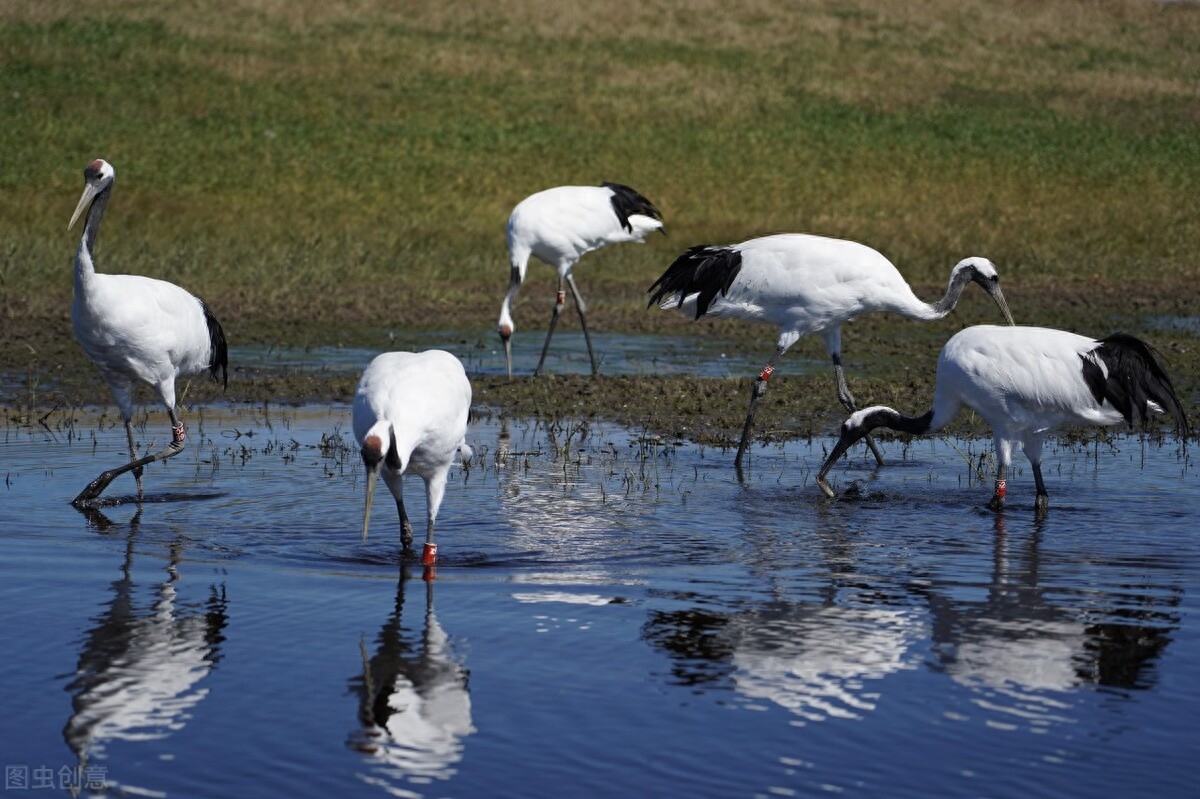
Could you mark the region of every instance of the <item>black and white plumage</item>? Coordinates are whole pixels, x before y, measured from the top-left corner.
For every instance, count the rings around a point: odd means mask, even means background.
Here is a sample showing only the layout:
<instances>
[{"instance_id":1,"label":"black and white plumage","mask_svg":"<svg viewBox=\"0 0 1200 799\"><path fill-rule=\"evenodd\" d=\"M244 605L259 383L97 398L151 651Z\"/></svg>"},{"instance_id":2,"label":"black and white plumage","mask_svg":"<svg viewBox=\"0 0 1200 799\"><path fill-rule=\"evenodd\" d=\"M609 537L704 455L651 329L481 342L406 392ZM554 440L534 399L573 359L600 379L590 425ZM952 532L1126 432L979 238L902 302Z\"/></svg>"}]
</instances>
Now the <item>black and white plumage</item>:
<instances>
[{"instance_id":1,"label":"black and white plumage","mask_svg":"<svg viewBox=\"0 0 1200 799\"><path fill-rule=\"evenodd\" d=\"M176 455L184 449L185 433L176 410L175 379L207 371L228 386L228 349L224 331L207 304L174 283L142 276L98 273L95 268L95 241L115 180L115 169L104 160L95 160L84 169L85 188L68 226L69 230L86 208L87 219L75 259L72 322L76 338L113 392L126 429L131 463L101 474L73 501L78 506L93 502L117 476L131 470L136 477L139 500L143 495L142 467L149 463ZM138 384L150 385L169 414L172 431L171 443L160 452L139 459L132 431L133 389Z\"/></svg>"},{"instance_id":2,"label":"black and white plumage","mask_svg":"<svg viewBox=\"0 0 1200 799\"><path fill-rule=\"evenodd\" d=\"M649 290L650 305L659 304L662 309L676 308L697 319L705 315L767 322L780 328L776 349L755 382L735 462L739 475L757 405L775 368L775 362L803 335L821 333L834 367L838 399L849 412L857 405L845 382L841 358L841 325L862 314L883 311L930 322L951 313L968 282L976 282L992 297L1009 323L1013 321L1000 288L997 270L989 260L977 257L964 259L953 268L945 296L933 304L918 299L894 265L878 251L856 242L805 234L780 234L756 238L731 246L695 245L679 256ZM868 438L878 463L883 464L882 455Z\"/></svg>"},{"instance_id":3,"label":"black and white plumage","mask_svg":"<svg viewBox=\"0 0 1200 799\"><path fill-rule=\"evenodd\" d=\"M367 470L366 495L362 528L363 541L367 538L376 477L381 474L397 505L404 549L410 549L414 535L403 504L402 481L404 474L418 474L425 482L427 503L426 548L433 543L434 525L444 494L449 470L456 454L465 462L472 454L465 440L472 394L471 386L461 362L454 355L438 349L421 352L391 352L378 355L362 374L352 405L352 425Z\"/></svg>"},{"instance_id":4,"label":"black and white plumage","mask_svg":"<svg viewBox=\"0 0 1200 799\"><path fill-rule=\"evenodd\" d=\"M425 581L423 608L410 605L405 615L405 589L410 571L401 568L393 612L378 634L375 654L368 659L365 642L361 644L363 672L351 681L352 688L358 695L360 728L351 735L347 744L366 755L386 773L403 774L414 780L449 779L465 754L465 738L475 733L470 692L470 671L455 639L442 626L435 613L433 581Z\"/></svg>"},{"instance_id":5,"label":"black and white plumage","mask_svg":"<svg viewBox=\"0 0 1200 799\"><path fill-rule=\"evenodd\" d=\"M622 242L642 242L650 232L664 230L661 214L652 202L627 185L606 182L599 186L559 186L535 193L520 202L511 213L507 227L507 240L510 262L510 281L501 309L497 330L504 345L508 375L512 374L511 340L515 328L510 310L525 277L529 257L534 256L558 271L558 285L556 299L543 349L534 375L540 374L552 336L565 301L564 282L570 289L579 314L589 354L592 375L599 372L587 325L586 307L572 275L573 267L583 255L607 245Z\"/></svg>"},{"instance_id":6,"label":"black and white plumage","mask_svg":"<svg viewBox=\"0 0 1200 799\"><path fill-rule=\"evenodd\" d=\"M1118 333L1099 340L1060 330L1032 327L975 326L955 334L942 349L937 364L936 385L932 408L921 416L907 417L892 408L877 406L856 411L842 425L840 438L819 472L817 481L828 496L835 496L826 478L832 466L851 445L879 426L916 435L936 432L949 423L964 406L975 410L993 430L997 462L996 486L988 507L1001 510L1007 491L1007 473L1014 447L1021 447L1031 463L1036 487L1035 509L1043 513L1049 502L1041 471L1044 438L1055 428L1067 424L1108 426L1139 421L1144 425L1152 412L1172 415L1178 432L1186 436L1189 423L1159 354L1146 343L1130 335Z\"/></svg>"}]
</instances>

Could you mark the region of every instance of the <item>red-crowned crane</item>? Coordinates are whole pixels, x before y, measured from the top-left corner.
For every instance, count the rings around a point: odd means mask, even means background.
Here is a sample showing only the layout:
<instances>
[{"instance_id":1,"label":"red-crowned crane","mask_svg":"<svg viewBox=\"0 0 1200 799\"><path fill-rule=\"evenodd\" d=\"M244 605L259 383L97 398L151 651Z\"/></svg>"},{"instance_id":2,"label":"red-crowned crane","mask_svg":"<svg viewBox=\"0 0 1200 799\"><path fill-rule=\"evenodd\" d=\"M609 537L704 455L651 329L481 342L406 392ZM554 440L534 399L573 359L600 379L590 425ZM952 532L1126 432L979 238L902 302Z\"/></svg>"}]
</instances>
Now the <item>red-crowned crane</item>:
<instances>
[{"instance_id":1,"label":"red-crowned crane","mask_svg":"<svg viewBox=\"0 0 1200 799\"><path fill-rule=\"evenodd\" d=\"M942 349L937 363L936 384L932 408L919 417L904 416L892 408L877 406L856 411L842 425L840 438L821 468L816 481L830 498L836 495L825 478L833 465L849 447L878 426L916 435L936 432L949 423L964 406L975 410L993 430L997 462L995 489L987 507L1001 511L1007 491L1007 474L1014 447L1021 447L1032 466L1036 491L1035 509L1042 514L1049 504L1041 470L1043 443L1050 431L1065 424L1110 426L1125 422L1132 427L1136 417L1144 425L1150 413L1170 413L1180 434L1187 435L1188 421L1159 354L1145 342L1121 332L1099 340L1060 330L1032 327L982 326L965 328L950 339Z\"/></svg>"},{"instance_id":2,"label":"red-crowned crane","mask_svg":"<svg viewBox=\"0 0 1200 799\"><path fill-rule=\"evenodd\" d=\"M423 560L429 566L435 561L434 525L444 494L448 473L456 454L465 462L472 454L465 440L472 394L471 386L461 362L454 355L438 349L421 352L388 352L375 357L363 373L354 396L352 410L353 428L367 472L362 537L367 538L376 477L381 474L397 505L404 551L410 550L414 535L403 503L402 480L405 474L418 474L425 482L427 505L426 545Z\"/></svg>"},{"instance_id":3,"label":"red-crowned crane","mask_svg":"<svg viewBox=\"0 0 1200 799\"><path fill-rule=\"evenodd\" d=\"M841 360L841 325L864 313L884 311L923 321L938 320L951 312L968 282L978 283L995 301L1009 324L1013 321L1002 293L996 268L989 260L978 257L964 259L953 268L945 296L933 304L918 299L891 261L875 250L857 242L806 234L779 234L757 238L729 246L698 245L680 255L649 290L649 305L659 304L662 309L677 308L697 319L704 315L762 321L779 327L776 350L756 379L735 461L739 477L756 409L779 358L803 335L821 333L833 365L838 399L849 412L857 405L846 383ZM867 440L880 466L884 458L872 440Z\"/></svg>"},{"instance_id":4,"label":"red-crowned crane","mask_svg":"<svg viewBox=\"0 0 1200 799\"><path fill-rule=\"evenodd\" d=\"M565 301L564 282L570 288L579 316L589 354L592 376L599 372L587 325L586 306L571 271L579 259L587 253L613 243L642 242L648 234L656 230L664 231L661 214L651 201L626 185L606 182L599 186L559 186L535 193L520 202L511 213L507 227L507 240L510 262L510 282L499 313L498 332L504 346L508 376L512 375L511 341L515 328L511 313L511 307L525 277L529 257L534 256L558 271L558 288L546 338L534 376L540 375L551 340Z\"/></svg>"},{"instance_id":5,"label":"red-crowned crane","mask_svg":"<svg viewBox=\"0 0 1200 799\"><path fill-rule=\"evenodd\" d=\"M143 466L176 455L184 449L185 431L176 411L175 379L208 371L215 381L219 377L227 387L228 349L224 331L207 304L184 289L166 281L135 275L101 274L95 270L95 241L116 178L112 165L99 158L84 169L85 188L69 224L69 230L86 208L87 219L75 259L72 319L75 336L112 391L125 425L131 462L100 474L72 501L78 508L92 504L116 477L131 470L135 475L139 499L143 498ZM169 415L172 433L171 442L159 452L139 459L131 425L133 387L140 383L152 387Z\"/></svg>"}]
</instances>

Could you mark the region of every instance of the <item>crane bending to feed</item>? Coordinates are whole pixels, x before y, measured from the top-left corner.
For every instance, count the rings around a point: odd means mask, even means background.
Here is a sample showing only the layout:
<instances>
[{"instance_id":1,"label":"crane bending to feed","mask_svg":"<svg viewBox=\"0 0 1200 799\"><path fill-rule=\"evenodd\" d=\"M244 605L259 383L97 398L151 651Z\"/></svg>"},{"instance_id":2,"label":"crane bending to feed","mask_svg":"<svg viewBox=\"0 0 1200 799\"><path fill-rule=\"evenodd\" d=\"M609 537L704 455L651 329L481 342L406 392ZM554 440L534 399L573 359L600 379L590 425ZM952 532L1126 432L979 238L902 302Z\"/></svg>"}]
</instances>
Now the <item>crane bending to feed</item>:
<instances>
[{"instance_id":1,"label":"crane bending to feed","mask_svg":"<svg viewBox=\"0 0 1200 799\"><path fill-rule=\"evenodd\" d=\"M112 166L100 158L84 168L85 188L68 226L69 230L86 208L87 218L75 260L72 324L80 346L97 367L113 393L124 422L131 462L100 474L72 502L79 507L91 505L117 476L132 470L136 479L139 500L143 498L143 466L175 456L184 449L185 432L176 410L175 379L208 371L214 380L228 381L228 351L224 330L205 302L171 282L135 275L102 274L95 271L95 242L116 176ZM171 442L158 453L139 458L131 425L133 387L140 382L153 388L171 420Z\"/></svg>"},{"instance_id":2,"label":"crane bending to feed","mask_svg":"<svg viewBox=\"0 0 1200 799\"><path fill-rule=\"evenodd\" d=\"M651 306L657 303L664 309L677 308L697 319L705 315L767 322L780 328L776 350L754 382L749 407L735 461L739 475L758 403L765 392L777 360L802 336L820 333L833 363L838 400L852 413L857 406L844 378L841 355L841 325L860 315L880 310L923 321L939 320L952 311L969 281L979 284L993 299L1011 326L1013 321L1000 287L997 270L989 260L975 256L961 261L952 269L946 295L935 303L926 303L916 296L894 265L878 251L857 242L806 234L776 234L728 246L698 245L681 254L649 289ZM884 460L871 438L867 439L878 464Z\"/></svg>"},{"instance_id":3,"label":"crane bending to feed","mask_svg":"<svg viewBox=\"0 0 1200 799\"><path fill-rule=\"evenodd\" d=\"M817 481L828 497L836 496L826 478L832 466L850 446L876 428L885 427L917 436L938 431L950 422L964 406L975 410L993 430L997 462L995 489L987 507L1001 511L1007 491L1007 473L1014 447L1021 447L1032 466L1036 490L1035 509L1042 514L1049 504L1041 470L1043 442L1051 430L1064 424L1109 426L1124 422L1132 426L1136 417L1144 426L1150 413L1170 413L1180 434L1186 436L1189 424L1159 354L1143 341L1121 332L1099 340L1059 330L1033 327L974 326L957 333L943 346L937 363L936 384L932 408L921 416L909 417L882 405L855 411L841 426L841 436L820 470Z\"/></svg>"},{"instance_id":4,"label":"crane bending to feed","mask_svg":"<svg viewBox=\"0 0 1200 799\"><path fill-rule=\"evenodd\" d=\"M434 527L455 453L466 463L472 453L465 440L472 394L471 386L461 362L454 355L438 349L419 353L393 352L378 355L363 372L353 400L352 425L366 469L366 495L362 528L363 541L367 538L376 478L380 474L396 502L404 551L410 550L414 535L403 503L402 482L404 474L417 474L425 481L427 505L427 521L424 563L431 566L435 558Z\"/></svg>"},{"instance_id":5,"label":"crane bending to feed","mask_svg":"<svg viewBox=\"0 0 1200 799\"><path fill-rule=\"evenodd\" d=\"M508 376L512 375L511 341L515 328L510 310L525 277L529 258L534 256L558 271L558 288L546 338L534 375L540 375L565 299L564 282L570 288L579 316L589 354L592 376L599 372L587 325L585 304L572 275L573 268L582 255L610 244L624 242L642 242L649 233L659 229L665 234L661 214L651 201L627 185L606 182L599 186L558 186L530 195L513 209L507 225L507 240L510 262L510 282L499 313L498 332L504 346Z\"/></svg>"}]
</instances>

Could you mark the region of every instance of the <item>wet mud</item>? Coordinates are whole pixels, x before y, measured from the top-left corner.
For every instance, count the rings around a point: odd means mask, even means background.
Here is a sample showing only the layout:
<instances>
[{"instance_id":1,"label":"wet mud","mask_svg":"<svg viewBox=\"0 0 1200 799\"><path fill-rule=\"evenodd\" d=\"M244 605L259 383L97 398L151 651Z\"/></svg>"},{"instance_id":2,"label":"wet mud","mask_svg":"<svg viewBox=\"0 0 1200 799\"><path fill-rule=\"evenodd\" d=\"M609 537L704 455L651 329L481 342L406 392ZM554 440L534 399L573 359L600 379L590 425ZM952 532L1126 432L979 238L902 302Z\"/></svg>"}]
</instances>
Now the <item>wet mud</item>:
<instances>
[{"instance_id":1,"label":"wet mud","mask_svg":"<svg viewBox=\"0 0 1200 799\"><path fill-rule=\"evenodd\" d=\"M647 435L689 440L713 446L735 445L741 431L756 369L739 378L704 378L685 375L531 375L472 374L475 413L540 418L581 418L611 421ZM458 319L475 319L471 330L442 337L430 334L447 321L444 307L413 302L405 309L412 341L394 329L366 326L357 318L302 322L262 319L236 307L226 327L231 340L231 374L227 391L201 377L180 382L181 405L227 403L261 405L351 401L359 372L348 364L324 365L318 357L301 366L251 366L237 363L238 345L277 347L360 347L368 351L442 346L458 353L495 349L491 305L472 301ZM1049 281L1026 287L1006 287L1017 323L1058 327L1099 336L1122 329L1149 340L1164 356L1191 420L1200 419L1200 329L1193 309L1200 307L1200 294L1191 283L1137 287L1087 282L1058 287ZM965 325L996 322L981 298L973 298L944 320L923 324L883 314L860 317L843 330L843 354L848 381L860 407L882 403L907 411L924 410L932 398L937 354L944 341ZM52 318L15 317L4 320L6 346L0 349L0 402L8 419L35 420L56 409L111 404L111 394L74 340L67 310ZM824 363L825 353L819 337L802 339L781 361L757 413L754 435L759 443L831 435L846 415L835 397L832 369L797 375L799 362ZM765 362L774 350L774 328L728 320L689 320L678 314L645 309L637 297L616 303L596 303L595 326L632 335L717 336L730 341L746 359ZM541 346L540 308L528 308L520 347ZM986 429L974 414L963 414L949 432L964 435L986 434ZM577 320L568 312L555 338L578 335ZM136 398L150 408L155 399L143 388Z\"/></svg>"}]
</instances>

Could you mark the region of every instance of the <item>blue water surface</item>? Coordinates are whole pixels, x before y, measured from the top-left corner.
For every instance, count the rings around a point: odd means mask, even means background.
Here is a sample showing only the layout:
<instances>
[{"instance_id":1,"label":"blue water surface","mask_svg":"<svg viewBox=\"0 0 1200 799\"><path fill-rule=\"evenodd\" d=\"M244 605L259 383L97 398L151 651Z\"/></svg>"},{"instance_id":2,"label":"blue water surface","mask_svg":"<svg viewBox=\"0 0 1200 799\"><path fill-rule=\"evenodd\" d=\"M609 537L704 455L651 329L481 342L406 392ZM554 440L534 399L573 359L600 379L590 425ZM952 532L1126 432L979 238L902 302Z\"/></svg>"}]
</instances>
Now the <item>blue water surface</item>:
<instances>
[{"instance_id":1,"label":"blue water surface","mask_svg":"<svg viewBox=\"0 0 1200 799\"><path fill-rule=\"evenodd\" d=\"M575 420L544 424L479 415L468 436L475 452L468 469L455 467L438 522L439 565L429 574L414 562L402 568L394 504L378 493L369 540L360 540L364 472L350 441L347 407L193 409L186 452L146 471L147 500L81 514L67 503L98 471L124 461L124 434L114 413L57 412L42 426L9 422L2 430L0 682L7 693L0 734L9 792L82 783L84 795L294 797L365 796L435 797L1100 796L1193 796L1200 710L1200 554L1196 468L1177 442L1129 437L1047 449L1048 516L1034 518L1032 477L1023 462L1009 481L1009 510L986 512L990 442L937 439L884 443L884 469L857 450L831 474L843 497L829 502L812 482L830 439L755 449L745 484L737 482L730 453ZM153 410L137 429L141 446L165 444L167 427ZM424 519L423 486L406 484L410 516ZM126 475L105 496L132 500L133 480Z\"/></svg>"}]
</instances>

